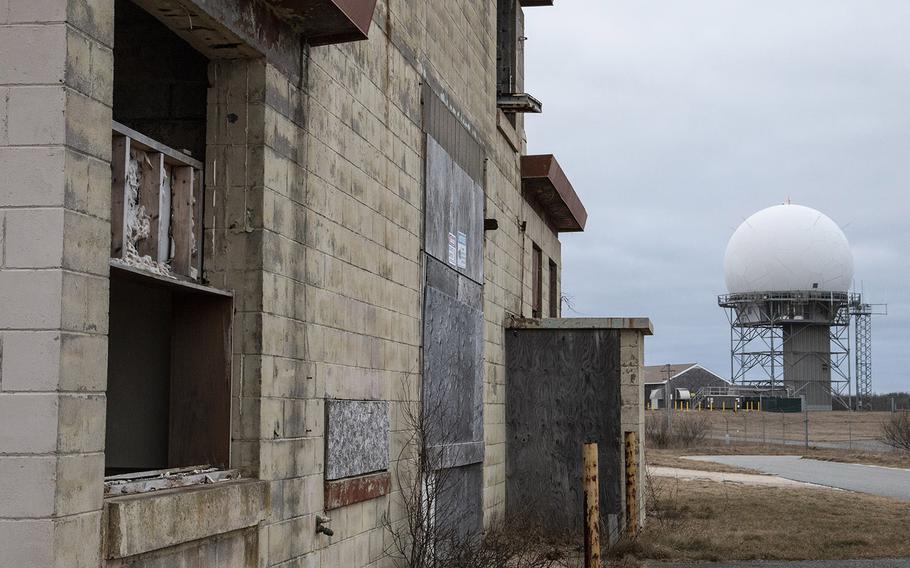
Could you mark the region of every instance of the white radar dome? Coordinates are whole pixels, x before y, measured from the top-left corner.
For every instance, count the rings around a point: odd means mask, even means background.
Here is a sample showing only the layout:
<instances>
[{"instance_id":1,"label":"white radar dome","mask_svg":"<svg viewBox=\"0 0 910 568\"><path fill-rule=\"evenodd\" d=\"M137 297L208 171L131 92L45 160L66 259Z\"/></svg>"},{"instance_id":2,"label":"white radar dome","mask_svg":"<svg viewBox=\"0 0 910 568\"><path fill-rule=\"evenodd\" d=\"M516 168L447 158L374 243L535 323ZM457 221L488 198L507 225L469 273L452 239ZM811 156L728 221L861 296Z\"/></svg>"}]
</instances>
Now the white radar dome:
<instances>
[{"instance_id":1,"label":"white radar dome","mask_svg":"<svg viewBox=\"0 0 910 568\"><path fill-rule=\"evenodd\" d=\"M773 292L814 290L829 292L848 292L853 278L853 257L847 238L835 222L817 210L800 205L784 204L761 210L744 221L733 234L727 246L724 262L726 287L729 293Z\"/></svg>"}]
</instances>

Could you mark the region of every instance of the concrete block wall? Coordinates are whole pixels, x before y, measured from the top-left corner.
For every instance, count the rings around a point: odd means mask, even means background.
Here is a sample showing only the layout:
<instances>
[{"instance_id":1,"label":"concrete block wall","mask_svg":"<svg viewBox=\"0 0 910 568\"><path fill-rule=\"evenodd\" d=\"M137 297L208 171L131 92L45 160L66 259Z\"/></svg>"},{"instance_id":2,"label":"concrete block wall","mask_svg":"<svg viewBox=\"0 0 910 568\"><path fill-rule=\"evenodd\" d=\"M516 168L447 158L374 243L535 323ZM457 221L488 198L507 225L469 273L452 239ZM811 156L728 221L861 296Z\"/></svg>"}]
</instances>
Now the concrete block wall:
<instances>
[{"instance_id":1,"label":"concrete block wall","mask_svg":"<svg viewBox=\"0 0 910 568\"><path fill-rule=\"evenodd\" d=\"M0 9L0 295L0 567L98 566L100 557L106 365L110 190L111 49L113 38L112 2L107 0L3 0Z\"/></svg>"},{"instance_id":2,"label":"concrete block wall","mask_svg":"<svg viewBox=\"0 0 910 568\"><path fill-rule=\"evenodd\" d=\"M485 435L484 502L489 520L504 509L504 412L503 323L510 314L529 314L531 240L559 264L559 241L520 195L519 148L498 131L495 101L496 11L494 0L426 3L379 1L368 42L305 49L301 76L282 73L270 58L221 60L210 63L206 147L205 277L212 286L234 291L232 465L269 483L271 507L261 526L237 539L239 551L258 548L259 566L388 566L383 514L400 517L394 482L392 495L331 511L333 538L315 534L315 515L323 512L325 399L390 400L392 479L407 438L403 408L419 398L422 296L421 235L423 177L422 86L427 81L448 101L487 149L486 216L499 220L500 229L485 236ZM112 86L113 0L0 0L0 305L0 418L0 547L15 566L101 566L101 525L106 367L110 204L110 131ZM181 558L187 551L163 551L157 558Z\"/></svg>"},{"instance_id":3,"label":"concrete block wall","mask_svg":"<svg viewBox=\"0 0 910 568\"><path fill-rule=\"evenodd\" d=\"M638 330L623 330L620 335L621 429L623 433L636 432L638 443L639 485L637 494L638 500L639 525L644 526L646 511L646 478L644 474L645 439L644 435L645 419L643 370L644 360L644 335ZM623 463L621 467L625 468L625 451L622 455Z\"/></svg>"}]
</instances>

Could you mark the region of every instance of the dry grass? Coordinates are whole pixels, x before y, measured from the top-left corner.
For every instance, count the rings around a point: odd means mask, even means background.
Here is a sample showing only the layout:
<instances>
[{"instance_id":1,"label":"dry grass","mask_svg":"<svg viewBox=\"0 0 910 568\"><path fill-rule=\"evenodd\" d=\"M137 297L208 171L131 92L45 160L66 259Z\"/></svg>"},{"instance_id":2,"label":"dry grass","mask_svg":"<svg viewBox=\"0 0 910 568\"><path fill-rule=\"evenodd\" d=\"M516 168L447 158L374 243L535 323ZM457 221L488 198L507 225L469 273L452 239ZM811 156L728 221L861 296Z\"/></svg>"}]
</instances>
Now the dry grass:
<instances>
[{"instance_id":1,"label":"dry grass","mask_svg":"<svg viewBox=\"0 0 910 568\"><path fill-rule=\"evenodd\" d=\"M651 478L654 488L648 526L640 538L631 543L625 543L615 556L633 555L639 558L687 560L741 560L764 559L794 560L902 557L910 556L910 504L871 495L825 489L802 489L746 486L712 482L681 482L666 478Z\"/></svg>"}]
</instances>

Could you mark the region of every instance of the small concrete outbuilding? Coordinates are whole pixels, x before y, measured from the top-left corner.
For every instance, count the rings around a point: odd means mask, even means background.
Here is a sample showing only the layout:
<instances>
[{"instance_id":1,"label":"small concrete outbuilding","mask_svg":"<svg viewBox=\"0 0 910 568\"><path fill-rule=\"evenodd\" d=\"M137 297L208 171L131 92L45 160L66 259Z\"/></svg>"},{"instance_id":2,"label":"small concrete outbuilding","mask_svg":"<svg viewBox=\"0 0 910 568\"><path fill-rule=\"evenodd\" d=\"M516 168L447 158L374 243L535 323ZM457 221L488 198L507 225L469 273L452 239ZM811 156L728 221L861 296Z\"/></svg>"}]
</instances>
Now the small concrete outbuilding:
<instances>
[{"instance_id":1,"label":"small concrete outbuilding","mask_svg":"<svg viewBox=\"0 0 910 568\"><path fill-rule=\"evenodd\" d=\"M672 404L677 403L684 405L690 404L697 394L699 390L705 387L731 387L731 382L697 363L669 364L644 366L644 385L646 406L650 409L666 408L666 387L668 379L670 383L669 397Z\"/></svg>"}]
</instances>

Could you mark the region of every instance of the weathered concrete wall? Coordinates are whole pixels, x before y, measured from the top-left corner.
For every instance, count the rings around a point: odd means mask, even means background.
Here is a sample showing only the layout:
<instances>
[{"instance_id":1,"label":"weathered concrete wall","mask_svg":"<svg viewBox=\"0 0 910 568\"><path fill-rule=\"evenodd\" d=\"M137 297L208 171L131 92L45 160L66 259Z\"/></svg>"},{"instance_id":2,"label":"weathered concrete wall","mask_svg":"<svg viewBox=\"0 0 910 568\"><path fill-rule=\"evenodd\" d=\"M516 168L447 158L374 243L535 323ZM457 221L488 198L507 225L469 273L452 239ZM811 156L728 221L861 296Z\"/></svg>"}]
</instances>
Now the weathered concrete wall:
<instances>
[{"instance_id":1,"label":"weathered concrete wall","mask_svg":"<svg viewBox=\"0 0 910 568\"><path fill-rule=\"evenodd\" d=\"M109 235L111 81L113 28L112 1L102 0L30 2L0 2L0 235L0 354L0 549L3 564L24 567L99 566L101 545L101 480L103 470Z\"/></svg>"},{"instance_id":2,"label":"weathered concrete wall","mask_svg":"<svg viewBox=\"0 0 910 568\"><path fill-rule=\"evenodd\" d=\"M379 0L369 41L308 49L281 25L268 37L257 35L256 22L271 21L261 10L243 11L244 0L184 1L227 25L211 33L249 42L218 58L211 45L193 44L209 57L205 157L206 177L204 275L210 285L234 292L231 466L267 483L270 504L257 526L143 553L141 562L154 567L198 557L224 565L257 566L385 566L383 514L401 518L395 493L332 511L333 538L315 534L315 516L324 512L326 398L390 402L390 471L394 476L407 436L403 407L419 400L424 267L421 257L425 151L421 94L428 84L483 146L487 157L484 185L485 217L498 219L500 229L484 234L483 505L487 519L503 511L505 494L503 324L510 314L530 315L532 241L544 250L544 313L547 309L547 257L560 264L558 238L520 196L519 156L525 146L521 117L514 128L495 107L495 2L466 0L426 3ZM0 343L3 347L0 377L0 457L0 547L22 566L102 566L102 501L110 212L110 137L114 27L113 0L0 0L0 240ZM180 35L196 41L185 17L163 17ZM176 5L175 0L140 0L142 6ZM467 483L482 477L476 465L463 476Z\"/></svg>"}]
</instances>

